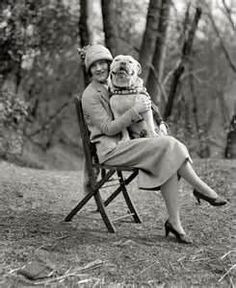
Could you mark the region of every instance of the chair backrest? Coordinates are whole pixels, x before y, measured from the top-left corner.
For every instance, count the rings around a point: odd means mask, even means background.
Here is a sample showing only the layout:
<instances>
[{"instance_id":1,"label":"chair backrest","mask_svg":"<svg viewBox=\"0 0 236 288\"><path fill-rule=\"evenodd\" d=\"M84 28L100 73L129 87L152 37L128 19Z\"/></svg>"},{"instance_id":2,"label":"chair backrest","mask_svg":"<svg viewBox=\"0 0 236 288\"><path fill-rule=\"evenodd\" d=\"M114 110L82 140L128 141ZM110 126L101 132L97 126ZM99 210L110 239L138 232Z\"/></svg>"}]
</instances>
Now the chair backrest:
<instances>
[{"instance_id":1,"label":"chair backrest","mask_svg":"<svg viewBox=\"0 0 236 288\"><path fill-rule=\"evenodd\" d=\"M96 180L93 178L96 178L98 171L95 171L95 165L93 164L99 164L98 157L96 151L96 147L94 143L91 143L90 138L90 133L89 131L84 117L82 105L81 96L77 96L76 98L75 96L75 102L76 110L80 131L84 153L85 155L86 167L89 179L92 180Z\"/></svg>"}]
</instances>

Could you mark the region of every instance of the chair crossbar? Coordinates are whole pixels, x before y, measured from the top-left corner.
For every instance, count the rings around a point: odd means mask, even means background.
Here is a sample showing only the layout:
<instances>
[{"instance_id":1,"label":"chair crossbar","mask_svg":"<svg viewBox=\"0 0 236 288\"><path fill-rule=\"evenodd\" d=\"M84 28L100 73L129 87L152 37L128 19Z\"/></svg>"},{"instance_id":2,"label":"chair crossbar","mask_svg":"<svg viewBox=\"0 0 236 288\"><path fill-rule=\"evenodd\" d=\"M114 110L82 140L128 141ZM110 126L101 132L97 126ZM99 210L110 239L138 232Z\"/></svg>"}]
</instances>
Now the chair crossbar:
<instances>
[{"instance_id":1,"label":"chair crossbar","mask_svg":"<svg viewBox=\"0 0 236 288\"><path fill-rule=\"evenodd\" d=\"M134 170L136 171L132 173L125 181L121 180L119 181L123 181L121 185L104 201L104 205L107 206L115 199L124 188L124 186L127 186L136 176L138 172L138 171Z\"/></svg>"},{"instance_id":2,"label":"chair crossbar","mask_svg":"<svg viewBox=\"0 0 236 288\"><path fill-rule=\"evenodd\" d=\"M116 171L112 169L113 170L109 170L103 178L98 182L96 184L94 187L95 190L100 189L103 185L104 183L108 181L111 176L114 175L114 174Z\"/></svg>"},{"instance_id":3,"label":"chair crossbar","mask_svg":"<svg viewBox=\"0 0 236 288\"><path fill-rule=\"evenodd\" d=\"M100 189L104 189L116 186L117 184L115 182L114 184L106 185L101 187Z\"/></svg>"},{"instance_id":4,"label":"chair crossbar","mask_svg":"<svg viewBox=\"0 0 236 288\"><path fill-rule=\"evenodd\" d=\"M134 213L127 213L127 214L120 216L116 218L113 218L112 220L113 222L118 221L122 219L128 218L129 217L134 216Z\"/></svg>"}]
</instances>

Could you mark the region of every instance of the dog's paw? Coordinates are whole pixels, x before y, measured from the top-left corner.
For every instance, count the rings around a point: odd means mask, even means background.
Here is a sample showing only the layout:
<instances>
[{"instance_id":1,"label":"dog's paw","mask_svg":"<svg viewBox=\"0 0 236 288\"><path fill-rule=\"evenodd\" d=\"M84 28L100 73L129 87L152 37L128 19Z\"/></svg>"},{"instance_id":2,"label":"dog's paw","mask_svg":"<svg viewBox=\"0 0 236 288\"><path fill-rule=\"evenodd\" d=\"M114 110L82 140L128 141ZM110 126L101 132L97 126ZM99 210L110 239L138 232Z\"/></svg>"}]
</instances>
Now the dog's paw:
<instances>
[{"instance_id":1,"label":"dog's paw","mask_svg":"<svg viewBox=\"0 0 236 288\"><path fill-rule=\"evenodd\" d=\"M146 129L142 129L140 132L139 136L141 137L139 138L144 138L148 136L148 133Z\"/></svg>"}]
</instances>

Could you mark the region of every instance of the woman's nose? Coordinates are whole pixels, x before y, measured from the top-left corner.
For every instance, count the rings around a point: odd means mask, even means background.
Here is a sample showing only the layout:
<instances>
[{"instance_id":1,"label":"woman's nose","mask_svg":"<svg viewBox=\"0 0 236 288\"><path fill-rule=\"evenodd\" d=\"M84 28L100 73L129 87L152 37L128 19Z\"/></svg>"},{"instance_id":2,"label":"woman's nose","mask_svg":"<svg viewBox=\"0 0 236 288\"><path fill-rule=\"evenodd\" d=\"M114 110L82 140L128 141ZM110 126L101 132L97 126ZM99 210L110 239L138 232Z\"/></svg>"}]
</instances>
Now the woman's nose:
<instances>
[{"instance_id":1,"label":"woman's nose","mask_svg":"<svg viewBox=\"0 0 236 288\"><path fill-rule=\"evenodd\" d=\"M96 71L97 70L101 70L102 66L100 63L96 63L95 66Z\"/></svg>"}]
</instances>

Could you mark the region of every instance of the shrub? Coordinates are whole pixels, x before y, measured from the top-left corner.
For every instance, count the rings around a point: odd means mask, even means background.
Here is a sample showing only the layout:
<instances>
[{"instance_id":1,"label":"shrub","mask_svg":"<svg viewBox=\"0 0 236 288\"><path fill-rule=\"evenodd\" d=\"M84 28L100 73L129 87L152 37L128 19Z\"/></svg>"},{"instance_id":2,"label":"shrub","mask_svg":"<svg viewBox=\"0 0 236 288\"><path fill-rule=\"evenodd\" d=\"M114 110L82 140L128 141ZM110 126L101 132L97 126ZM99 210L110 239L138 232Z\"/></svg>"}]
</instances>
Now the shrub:
<instances>
[{"instance_id":1,"label":"shrub","mask_svg":"<svg viewBox=\"0 0 236 288\"><path fill-rule=\"evenodd\" d=\"M27 113L28 106L25 102L20 99L15 95L5 91L0 91L0 158L6 158L10 155L19 155L22 153L24 141L23 140L23 134L25 122L28 112Z\"/></svg>"}]
</instances>

